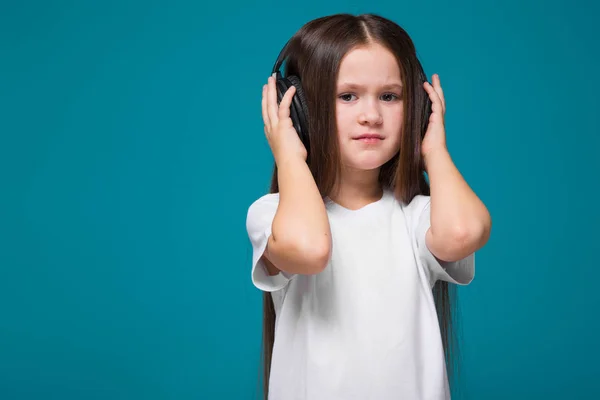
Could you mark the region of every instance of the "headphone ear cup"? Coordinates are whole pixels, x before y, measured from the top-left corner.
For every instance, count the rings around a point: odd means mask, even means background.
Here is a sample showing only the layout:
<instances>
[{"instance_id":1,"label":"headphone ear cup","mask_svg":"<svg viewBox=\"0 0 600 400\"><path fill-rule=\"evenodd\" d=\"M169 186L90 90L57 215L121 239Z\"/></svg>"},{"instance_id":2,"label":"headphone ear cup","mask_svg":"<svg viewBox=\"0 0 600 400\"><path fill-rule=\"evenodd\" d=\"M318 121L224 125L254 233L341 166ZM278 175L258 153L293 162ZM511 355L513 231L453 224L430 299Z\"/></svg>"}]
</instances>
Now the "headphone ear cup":
<instances>
[{"instance_id":1,"label":"headphone ear cup","mask_svg":"<svg viewBox=\"0 0 600 400\"><path fill-rule=\"evenodd\" d=\"M290 76L286 78L290 81L290 83L296 87L296 93L295 97L299 101L302 111L302 113L305 119L308 117L308 109L304 93L301 82L300 81L296 76Z\"/></svg>"},{"instance_id":2,"label":"headphone ear cup","mask_svg":"<svg viewBox=\"0 0 600 400\"><path fill-rule=\"evenodd\" d=\"M421 113L422 121L422 126L421 138L422 140L426 132L429 121L432 111L432 103L430 98L428 94L424 92L424 98L425 102ZM422 85L428 81L427 77L422 67L419 62L418 66L419 74L419 80Z\"/></svg>"},{"instance_id":3,"label":"headphone ear cup","mask_svg":"<svg viewBox=\"0 0 600 400\"><path fill-rule=\"evenodd\" d=\"M305 96L301 82L299 78L294 75L287 77L288 81L296 88L296 92L293 98L292 102L296 111L299 126L301 131L299 131L300 136L308 151L309 138L308 115L308 108Z\"/></svg>"},{"instance_id":4,"label":"headphone ear cup","mask_svg":"<svg viewBox=\"0 0 600 400\"><path fill-rule=\"evenodd\" d=\"M277 98L277 102L279 106L285 94L292 85L292 83L286 78L280 78L276 80ZM298 134L301 135L301 128L299 123L299 119L297 116L297 110L296 112L297 105L294 104L294 98L290 105L290 118L292 119L293 125Z\"/></svg>"},{"instance_id":5,"label":"headphone ear cup","mask_svg":"<svg viewBox=\"0 0 600 400\"><path fill-rule=\"evenodd\" d=\"M277 101L279 105L285 94L290 87L295 86L296 92L293 97L290 107L290 118L292 119L293 125L307 151L310 151L308 129L308 109L301 83L297 77L293 76L283 77L276 80Z\"/></svg>"}]
</instances>

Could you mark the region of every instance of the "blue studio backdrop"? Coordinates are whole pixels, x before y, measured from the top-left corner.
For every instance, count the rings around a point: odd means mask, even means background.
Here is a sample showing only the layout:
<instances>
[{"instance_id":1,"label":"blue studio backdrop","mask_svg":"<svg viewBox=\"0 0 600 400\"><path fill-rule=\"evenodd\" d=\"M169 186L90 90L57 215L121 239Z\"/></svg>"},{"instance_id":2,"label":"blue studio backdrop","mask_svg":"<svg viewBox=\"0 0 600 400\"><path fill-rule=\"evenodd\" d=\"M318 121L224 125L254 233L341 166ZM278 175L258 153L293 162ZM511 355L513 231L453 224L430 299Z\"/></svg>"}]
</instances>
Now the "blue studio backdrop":
<instances>
[{"instance_id":1,"label":"blue studio backdrop","mask_svg":"<svg viewBox=\"0 0 600 400\"><path fill-rule=\"evenodd\" d=\"M599 141L598 24L599 6L591 1L378 1L245 2L151 1L3 1L0 10L0 399L256 399L261 327L261 297L250 281L250 247L244 226L248 205L268 191L273 160L263 132L260 108L261 91L280 48L301 25L316 17L341 12L375 12L395 20L412 35L428 76L439 72L446 96L448 145L455 163L491 212L494 224L490 243L478 253L476 277L470 286L459 289L462 318L462 374L457 399L587 399L600 397L599 373L597 270Z\"/></svg>"}]
</instances>

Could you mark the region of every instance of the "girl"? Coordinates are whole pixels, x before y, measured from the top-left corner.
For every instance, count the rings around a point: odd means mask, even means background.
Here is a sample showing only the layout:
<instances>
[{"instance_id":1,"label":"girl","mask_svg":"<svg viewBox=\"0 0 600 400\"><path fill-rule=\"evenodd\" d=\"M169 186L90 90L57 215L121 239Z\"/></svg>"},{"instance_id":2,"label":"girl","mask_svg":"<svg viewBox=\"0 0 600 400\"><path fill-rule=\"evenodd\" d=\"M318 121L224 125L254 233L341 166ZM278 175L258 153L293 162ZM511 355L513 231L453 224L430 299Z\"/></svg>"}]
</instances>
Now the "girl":
<instances>
[{"instance_id":1,"label":"girl","mask_svg":"<svg viewBox=\"0 0 600 400\"><path fill-rule=\"evenodd\" d=\"M248 209L246 226L253 248L252 283L264 292L264 398L279 400L305 399L324 400L449 399L450 333L449 284L468 285L474 277L474 253L488 241L491 225L489 212L465 182L452 161L446 146L444 120L446 104L438 75L428 84L409 35L393 22L373 14L355 16L342 14L319 18L306 24L292 37L285 48L286 76L294 75L302 82L286 91L279 103L274 77L270 77L262 92L262 114L267 138L275 161L270 193L258 198ZM304 143L301 139L297 113L289 114L293 100L298 100L306 113L308 130Z\"/></svg>"}]
</instances>

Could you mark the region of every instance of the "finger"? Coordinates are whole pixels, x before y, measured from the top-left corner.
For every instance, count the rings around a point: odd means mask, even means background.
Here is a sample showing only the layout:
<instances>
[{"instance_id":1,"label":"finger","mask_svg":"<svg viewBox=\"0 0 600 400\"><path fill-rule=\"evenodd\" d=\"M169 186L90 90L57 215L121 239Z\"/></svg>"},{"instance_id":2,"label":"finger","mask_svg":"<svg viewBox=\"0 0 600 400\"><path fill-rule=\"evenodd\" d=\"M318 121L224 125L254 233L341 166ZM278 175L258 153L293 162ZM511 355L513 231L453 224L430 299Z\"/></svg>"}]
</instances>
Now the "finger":
<instances>
[{"instance_id":1,"label":"finger","mask_svg":"<svg viewBox=\"0 0 600 400\"><path fill-rule=\"evenodd\" d=\"M440 98L443 111L445 114L446 107L445 100L442 87L441 86L441 82L440 78L438 74L435 74L432 80L433 80L433 86L436 92Z\"/></svg>"},{"instance_id":2,"label":"finger","mask_svg":"<svg viewBox=\"0 0 600 400\"><path fill-rule=\"evenodd\" d=\"M267 108L269 119L271 124L271 128L278 123L278 115L277 117L278 112L277 93L275 84L275 80L273 77L269 77L268 82L267 104Z\"/></svg>"},{"instance_id":3,"label":"finger","mask_svg":"<svg viewBox=\"0 0 600 400\"><path fill-rule=\"evenodd\" d=\"M443 109L442 105L441 100L438 94L435 90L432 85L425 81L424 86L424 87L429 96L432 103L432 112L443 114Z\"/></svg>"},{"instance_id":4,"label":"finger","mask_svg":"<svg viewBox=\"0 0 600 400\"><path fill-rule=\"evenodd\" d=\"M267 84L263 85L262 94L262 99L261 103L262 107L262 115L264 124L266 129L270 129L270 122L267 110Z\"/></svg>"},{"instance_id":5,"label":"finger","mask_svg":"<svg viewBox=\"0 0 600 400\"><path fill-rule=\"evenodd\" d=\"M280 104L279 110L279 114L278 116L279 120L289 118L290 114L290 110L291 102L296 90L295 86L291 86L286 92L284 95Z\"/></svg>"}]
</instances>

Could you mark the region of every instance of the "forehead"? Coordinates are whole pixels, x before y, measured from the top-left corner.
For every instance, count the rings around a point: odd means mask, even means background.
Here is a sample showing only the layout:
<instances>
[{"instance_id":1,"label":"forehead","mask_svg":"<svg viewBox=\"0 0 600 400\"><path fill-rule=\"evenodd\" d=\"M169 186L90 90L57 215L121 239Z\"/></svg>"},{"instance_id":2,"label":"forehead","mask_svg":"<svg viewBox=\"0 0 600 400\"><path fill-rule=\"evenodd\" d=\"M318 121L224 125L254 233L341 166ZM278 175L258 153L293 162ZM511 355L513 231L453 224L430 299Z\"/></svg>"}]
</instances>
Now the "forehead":
<instances>
[{"instance_id":1,"label":"forehead","mask_svg":"<svg viewBox=\"0 0 600 400\"><path fill-rule=\"evenodd\" d=\"M397 82L401 82L401 77L399 65L394 55L386 48L378 44L369 44L371 45L357 47L349 51L342 59L339 70L338 84L346 82L365 84L381 84Z\"/></svg>"}]
</instances>

